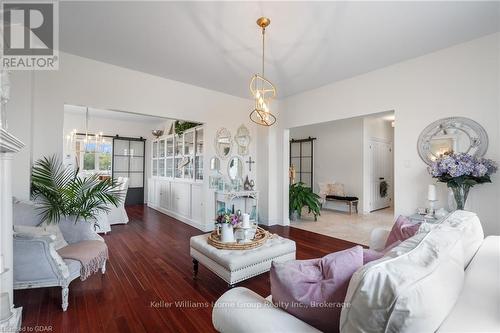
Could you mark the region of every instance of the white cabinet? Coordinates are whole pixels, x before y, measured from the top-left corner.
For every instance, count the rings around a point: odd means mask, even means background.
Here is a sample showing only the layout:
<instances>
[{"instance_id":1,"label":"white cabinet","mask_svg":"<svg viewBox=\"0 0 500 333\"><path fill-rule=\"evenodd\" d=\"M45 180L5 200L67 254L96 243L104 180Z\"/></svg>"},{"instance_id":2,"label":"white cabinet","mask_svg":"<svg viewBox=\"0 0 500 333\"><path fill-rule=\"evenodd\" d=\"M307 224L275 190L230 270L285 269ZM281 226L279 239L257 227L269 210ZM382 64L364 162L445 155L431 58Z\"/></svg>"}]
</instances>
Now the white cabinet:
<instances>
[{"instance_id":1,"label":"white cabinet","mask_svg":"<svg viewBox=\"0 0 500 333\"><path fill-rule=\"evenodd\" d=\"M203 187L201 183L190 182L175 180L149 178L148 181L148 207L152 208L193 226L203 230L206 229L206 224L203 218L204 214L203 195Z\"/></svg>"},{"instance_id":2,"label":"white cabinet","mask_svg":"<svg viewBox=\"0 0 500 333\"><path fill-rule=\"evenodd\" d=\"M203 193L202 186L200 185L193 185L192 187L191 196L192 200L191 201L191 216L193 220L202 221L204 213L203 212Z\"/></svg>"},{"instance_id":3,"label":"white cabinet","mask_svg":"<svg viewBox=\"0 0 500 333\"><path fill-rule=\"evenodd\" d=\"M158 203L161 209L162 208L168 210L171 208L171 193L170 189L171 183L166 181L160 181L158 182L159 192L159 201Z\"/></svg>"},{"instance_id":4,"label":"white cabinet","mask_svg":"<svg viewBox=\"0 0 500 333\"><path fill-rule=\"evenodd\" d=\"M172 182L172 210L178 214L185 217L190 217L191 195L191 184L183 182Z\"/></svg>"}]
</instances>

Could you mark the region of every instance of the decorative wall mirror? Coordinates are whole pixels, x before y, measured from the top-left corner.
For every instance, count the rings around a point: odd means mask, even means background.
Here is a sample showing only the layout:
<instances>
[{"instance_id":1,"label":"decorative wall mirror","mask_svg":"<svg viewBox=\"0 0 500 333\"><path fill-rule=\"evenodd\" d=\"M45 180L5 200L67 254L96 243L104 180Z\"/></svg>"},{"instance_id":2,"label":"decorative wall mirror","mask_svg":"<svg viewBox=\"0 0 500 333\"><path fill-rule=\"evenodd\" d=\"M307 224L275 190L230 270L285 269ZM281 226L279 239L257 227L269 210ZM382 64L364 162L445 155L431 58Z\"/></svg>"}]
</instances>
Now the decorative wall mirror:
<instances>
[{"instance_id":1,"label":"decorative wall mirror","mask_svg":"<svg viewBox=\"0 0 500 333\"><path fill-rule=\"evenodd\" d=\"M213 171L220 171L220 160L219 158L214 156L214 157L211 158L210 163L210 170Z\"/></svg>"},{"instance_id":2,"label":"decorative wall mirror","mask_svg":"<svg viewBox=\"0 0 500 333\"><path fill-rule=\"evenodd\" d=\"M232 145L232 137L230 131L225 128L221 128L217 131L215 139L215 147L217 155L222 159L224 159L228 157L231 151Z\"/></svg>"},{"instance_id":3,"label":"decorative wall mirror","mask_svg":"<svg viewBox=\"0 0 500 333\"><path fill-rule=\"evenodd\" d=\"M458 117L451 117L438 120L427 126L422 132L419 137L417 145L419 155L426 164L430 164L438 158L448 154L457 153L466 153L478 157L482 157L486 153L488 146L488 137L486 132L482 126L476 122L468 118Z\"/></svg>"},{"instance_id":4,"label":"decorative wall mirror","mask_svg":"<svg viewBox=\"0 0 500 333\"><path fill-rule=\"evenodd\" d=\"M238 148L238 154L244 156L248 155L251 138L250 133L248 129L245 125L241 125L237 130L237 132L234 138L236 144Z\"/></svg>"},{"instance_id":5,"label":"decorative wall mirror","mask_svg":"<svg viewBox=\"0 0 500 333\"><path fill-rule=\"evenodd\" d=\"M229 160L228 167L228 175L231 181L232 180L237 180L242 179L243 175L243 161L238 157L234 156Z\"/></svg>"}]
</instances>

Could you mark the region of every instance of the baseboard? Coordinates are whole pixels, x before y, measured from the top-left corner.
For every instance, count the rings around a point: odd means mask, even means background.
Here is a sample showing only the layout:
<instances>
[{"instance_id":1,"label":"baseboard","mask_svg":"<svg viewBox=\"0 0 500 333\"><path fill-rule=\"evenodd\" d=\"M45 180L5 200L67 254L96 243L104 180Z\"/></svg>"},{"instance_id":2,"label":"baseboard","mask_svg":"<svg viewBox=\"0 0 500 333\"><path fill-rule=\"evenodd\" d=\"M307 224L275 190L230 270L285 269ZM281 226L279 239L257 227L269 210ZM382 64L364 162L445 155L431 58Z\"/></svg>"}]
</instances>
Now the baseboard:
<instances>
[{"instance_id":1,"label":"baseboard","mask_svg":"<svg viewBox=\"0 0 500 333\"><path fill-rule=\"evenodd\" d=\"M208 232L213 230L215 225L211 224L203 224L197 221L196 221L184 216L177 213L149 203L147 205L148 207L156 210L164 214L174 218L182 222L191 226L204 232Z\"/></svg>"}]
</instances>

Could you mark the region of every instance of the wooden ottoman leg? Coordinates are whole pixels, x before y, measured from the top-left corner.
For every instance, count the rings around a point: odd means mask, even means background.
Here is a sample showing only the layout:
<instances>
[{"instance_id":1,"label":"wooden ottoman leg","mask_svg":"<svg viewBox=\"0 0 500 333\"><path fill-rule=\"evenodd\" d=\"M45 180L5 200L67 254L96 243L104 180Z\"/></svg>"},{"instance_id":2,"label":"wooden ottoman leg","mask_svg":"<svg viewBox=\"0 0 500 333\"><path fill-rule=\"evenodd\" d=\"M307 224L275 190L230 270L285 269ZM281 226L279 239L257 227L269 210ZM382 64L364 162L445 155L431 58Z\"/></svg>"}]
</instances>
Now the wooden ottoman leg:
<instances>
[{"instance_id":1,"label":"wooden ottoman leg","mask_svg":"<svg viewBox=\"0 0 500 333\"><path fill-rule=\"evenodd\" d=\"M349 201L348 203L349 207L349 215L352 215L352 202Z\"/></svg>"},{"instance_id":2,"label":"wooden ottoman leg","mask_svg":"<svg viewBox=\"0 0 500 333\"><path fill-rule=\"evenodd\" d=\"M192 260L193 264L193 279L197 279L199 265L198 260L194 259Z\"/></svg>"}]
</instances>

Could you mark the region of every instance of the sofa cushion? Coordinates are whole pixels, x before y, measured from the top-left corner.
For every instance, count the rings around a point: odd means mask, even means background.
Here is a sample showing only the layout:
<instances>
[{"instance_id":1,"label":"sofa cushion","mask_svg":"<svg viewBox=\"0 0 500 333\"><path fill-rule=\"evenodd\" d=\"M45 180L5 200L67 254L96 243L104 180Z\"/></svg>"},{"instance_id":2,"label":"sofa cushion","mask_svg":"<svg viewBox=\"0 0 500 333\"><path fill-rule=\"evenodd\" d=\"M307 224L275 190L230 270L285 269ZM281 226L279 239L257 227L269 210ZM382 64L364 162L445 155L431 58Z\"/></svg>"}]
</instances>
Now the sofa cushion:
<instances>
[{"instance_id":1,"label":"sofa cushion","mask_svg":"<svg viewBox=\"0 0 500 333\"><path fill-rule=\"evenodd\" d=\"M340 328L342 332L434 332L439 326L453 307L461 291L464 279L462 238L459 231L436 229L426 234L420 233L408 239L388 252L383 258L365 265L354 274L350 282L345 301L350 306L342 308Z\"/></svg>"},{"instance_id":2,"label":"sofa cushion","mask_svg":"<svg viewBox=\"0 0 500 333\"><path fill-rule=\"evenodd\" d=\"M27 201L23 200L13 199L13 225L19 225L36 226L40 224L41 220L37 210L37 207L35 203L31 201Z\"/></svg>"},{"instance_id":3,"label":"sofa cushion","mask_svg":"<svg viewBox=\"0 0 500 333\"><path fill-rule=\"evenodd\" d=\"M295 260L284 263L277 263L273 262L270 273L272 298L276 305L300 319L324 332L338 332L340 313L345 297L350 278L355 271L363 265L363 250L361 246L356 246L350 249L333 253L319 259L305 260Z\"/></svg>"},{"instance_id":4,"label":"sofa cushion","mask_svg":"<svg viewBox=\"0 0 500 333\"><path fill-rule=\"evenodd\" d=\"M476 332L500 332L500 326L499 306L500 294L500 236L490 236L485 239L465 272L465 281L463 289L457 302L438 331L439 333Z\"/></svg>"},{"instance_id":5,"label":"sofa cushion","mask_svg":"<svg viewBox=\"0 0 500 333\"><path fill-rule=\"evenodd\" d=\"M479 218L475 213L466 211L459 210L452 213L440 223L423 223L420 227L419 232L427 233L431 230L441 228L447 229L452 228L460 231L462 235L462 243L464 250L464 268L467 267L481 245L484 238L484 233Z\"/></svg>"},{"instance_id":6,"label":"sofa cushion","mask_svg":"<svg viewBox=\"0 0 500 333\"><path fill-rule=\"evenodd\" d=\"M396 220L387 238L385 246L386 248L390 246L397 241L403 241L415 235L418 231L420 225L414 223L410 221L407 217L400 215Z\"/></svg>"}]
</instances>

